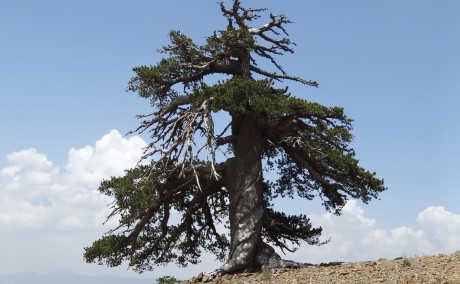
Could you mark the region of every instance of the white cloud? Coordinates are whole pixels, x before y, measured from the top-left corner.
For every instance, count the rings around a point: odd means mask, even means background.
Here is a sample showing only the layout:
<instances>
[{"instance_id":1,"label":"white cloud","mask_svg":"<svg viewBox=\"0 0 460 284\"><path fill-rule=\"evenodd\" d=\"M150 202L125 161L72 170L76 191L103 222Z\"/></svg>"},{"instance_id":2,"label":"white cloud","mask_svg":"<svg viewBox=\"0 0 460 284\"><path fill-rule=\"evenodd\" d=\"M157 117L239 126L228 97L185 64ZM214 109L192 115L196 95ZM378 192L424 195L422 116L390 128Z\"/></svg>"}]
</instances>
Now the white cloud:
<instances>
[{"instance_id":1,"label":"white cloud","mask_svg":"<svg viewBox=\"0 0 460 284\"><path fill-rule=\"evenodd\" d=\"M9 243L1 247L3 255L12 255L21 254L31 264L28 268L18 264L17 267L26 270L68 268L77 269L74 263L81 263L81 267L86 267L82 260L83 247L87 246L109 228L101 225L108 213L109 197L99 195L97 188L102 179L122 175L125 169L135 166L142 155L146 142L136 136L125 138L117 130L113 130L92 145L68 151L68 162L62 167L54 165L44 154L33 148L12 153L7 156L7 166L0 169L0 243ZM13 267L12 263L4 263L14 258L2 258L0 262L0 267ZM72 266L67 266L62 255L66 250L70 255L65 257ZM42 262L44 252L49 261Z\"/></svg>"},{"instance_id":2,"label":"white cloud","mask_svg":"<svg viewBox=\"0 0 460 284\"><path fill-rule=\"evenodd\" d=\"M3 181L12 182L26 182L36 184L45 184L51 182L51 175L55 173L53 165L50 161L48 161L45 155L37 152L37 150L32 148L33 149L24 150L10 154L6 157L9 164L10 165L0 170L0 177Z\"/></svg>"},{"instance_id":3,"label":"white cloud","mask_svg":"<svg viewBox=\"0 0 460 284\"><path fill-rule=\"evenodd\" d=\"M86 185L97 186L101 179L121 175L125 169L132 167L138 162L142 154L142 148L147 145L141 138L134 136L128 139L123 137L117 130L113 130L98 141L97 140L95 147L91 146L87 146L80 149L72 149L69 151L68 164L64 167L68 173L66 177L69 182L80 184L83 182Z\"/></svg>"},{"instance_id":4,"label":"white cloud","mask_svg":"<svg viewBox=\"0 0 460 284\"><path fill-rule=\"evenodd\" d=\"M46 156L35 149L22 150L7 156L8 165L0 170L0 246L2 254L13 255L22 252L17 258L18 263L26 257L31 266L23 267L23 262L16 267L26 270L35 270L40 262L40 269L71 268L77 270L80 263L82 271L92 270L97 271L102 268L86 265L81 260L84 247L116 225L116 219L103 226L110 209L106 206L110 201L109 197L101 196L96 189L101 179L122 175L125 169L135 166L141 156L146 143L139 137L124 138L118 131L113 130L92 145L70 150L68 154L68 162L62 167L54 165ZM369 218L356 201L350 201L343 210L343 216L336 216L330 213L310 217L314 226L323 226L323 239L332 238L330 243L321 247L304 246L297 252L284 258L305 262L354 261L377 259L381 257L392 258L404 255L415 255L451 252L460 249L460 215L448 211L442 207L429 207L418 214L415 227L402 226L386 230L379 228L378 218ZM209 271L219 265L212 256L207 255L201 266L190 266L184 274L191 275L200 271ZM0 259L0 267L13 267L12 263L5 263L9 259ZM176 268L173 264L165 274L173 274ZM41 262L44 254L51 261Z\"/></svg>"},{"instance_id":5,"label":"white cloud","mask_svg":"<svg viewBox=\"0 0 460 284\"><path fill-rule=\"evenodd\" d=\"M38 153L36 149L32 148L31 149L19 151L8 155L7 158L8 161L11 165L16 166L21 169L46 170L50 169L53 166L51 162L47 160L46 156L44 154Z\"/></svg>"},{"instance_id":6,"label":"white cloud","mask_svg":"<svg viewBox=\"0 0 460 284\"><path fill-rule=\"evenodd\" d=\"M50 213L50 209L42 205L35 205L23 200L17 200L7 196L2 196L0 199L0 225L3 230L10 230L14 228L22 226L33 227L35 228L43 225Z\"/></svg>"},{"instance_id":7,"label":"white cloud","mask_svg":"<svg viewBox=\"0 0 460 284\"><path fill-rule=\"evenodd\" d=\"M336 216L329 213L319 216L311 216L312 224L323 227L323 239L331 238L331 243L319 247L311 246L303 246L299 251L289 257L302 262L310 262L314 263L336 261L363 261L381 258L393 258L404 255L409 256L444 253L449 253L459 249L460 245L460 216L447 211L442 207L429 207L417 215L417 225L413 228L404 226L386 230L379 228L376 220L366 217L363 210L356 201L349 201L345 207L341 216Z\"/></svg>"},{"instance_id":8,"label":"white cloud","mask_svg":"<svg viewBox=\"0 0 460 284\"><path fill-rule=\"evenodd\" d=\"M434 243L437 243L443 251L452 251L460 249L460 215L449 212L443 207L429 207L418 214L417 221L426 234L427 239Z\"/></svg>"},{"instance_id":9,"label":"white cloud","mask_svg":"<svg viewBox=\"0 0 460 284\"><path fill-rule=\"evenodd\" d=\"M66 228L87 228L95 226L93 220L98 212L108 203L108 199L98 193L96 189L101 179L122 175L124 170L135 166L141 156L146 143L139 137L124 138L117 130L113 130L104 136L92 146L88 146L78 149L71 149L68 154L68 162L63 169L55 165L47 159L46 155L33 148L12 153L7 156L8 165L0 170L0 230L4 231L20 227L34 227L47 226L48 230L54 227L61 229Z\"/></svg>"},{"instance_id":10,"label":"white cloud","mask_svg":"<svg viewBox=\"0 0 460 284\"><path fill-rule=\"evenodd\" d=\"M84 221L80 220L82 219L78 216L72 215L74 216L70 216L60 219L57 225L57 228L60 229L84 229L87 227Z\"/></svg>"}]
</instances>

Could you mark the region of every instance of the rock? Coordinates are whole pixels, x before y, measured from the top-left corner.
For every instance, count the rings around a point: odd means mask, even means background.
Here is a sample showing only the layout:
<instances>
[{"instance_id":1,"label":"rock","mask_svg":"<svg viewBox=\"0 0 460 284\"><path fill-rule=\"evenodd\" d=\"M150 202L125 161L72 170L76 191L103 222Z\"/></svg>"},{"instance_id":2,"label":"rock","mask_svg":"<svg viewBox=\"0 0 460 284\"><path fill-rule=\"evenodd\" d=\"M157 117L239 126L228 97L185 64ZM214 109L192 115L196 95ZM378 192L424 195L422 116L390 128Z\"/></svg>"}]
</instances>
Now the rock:
<instances>
[{"instance_id":1,"label":"rock","mask_svg":"<svg viewBox=\"0 0 460 284\"><path fill-rule=\"evenodd\" d=\"M211 277L207 275L203 275L202 280L202 282L206 283L211 281Z\"/></svg>"},{"instance_id":2,"label":"rock","mask_svg":"<svg viewBox=\"0 0 460 284\"><path fill-rule=\"evenodd\" d=\"M304 283L326 284L335 283L411 283L460 283L460 251L450 255L429 256L410 258L406 258L412 264L407 267L401 267L401 263L405 260L394 260L382 259L370 262L350 263L349 262L338 265L320 265L311 266L307 268L291 269L284 268L273 270L271 279L262 283L281 283L279 284ZM218 276L208 281L202 274L201 280L206 280L208 284L250 284L261 283L261 273L258 272L254 273L246 273Z\"/></svg>"},{"instance_id":3,"label":"rock","mask_svg":"<svg viewBox=\"0 0 460 284\"><path fill-rule=\"evenodd\" d=\"M203 275L203 273L199 273L198 275L192 278L192 282L195 283L203 282L202 281L204 273Z\"/></svg>"}]
</instances>

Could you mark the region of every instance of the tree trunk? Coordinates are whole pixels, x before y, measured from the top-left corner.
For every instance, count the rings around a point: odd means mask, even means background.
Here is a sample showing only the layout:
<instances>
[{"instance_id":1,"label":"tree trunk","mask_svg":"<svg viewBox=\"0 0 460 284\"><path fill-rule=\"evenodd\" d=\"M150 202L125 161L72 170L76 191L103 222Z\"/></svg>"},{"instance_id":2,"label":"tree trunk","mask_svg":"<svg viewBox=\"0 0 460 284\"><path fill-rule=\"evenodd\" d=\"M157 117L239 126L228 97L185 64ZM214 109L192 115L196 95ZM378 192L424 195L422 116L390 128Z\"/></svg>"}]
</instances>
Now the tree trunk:
<instances>
[{"instance_id":1,"label":"tree trunk","mask_svg":"<svg viewBox=\"0 0 460 284\"><path fill-rule=\"evenodd\" d=\"M223 182L229 193L229 213L231 244L227 262L220 268L212 273L213 275L234 273L241 271L254 271L263 268L272 268L294 266L292 262L282 260L271 246L263 242L261 235L265 208L263 197L263 174L262 163L263 131L249 113L242 115L233 115L232 120L232 134L239 139L233 144L235 157L228 160L226 173ZM238 55L241 66L241 77L251 78L250 63L250 51L239 51Z\"/></svg>"},{"instance_id":2,"label":"tree trunk","mask_svg":"<svg viewBox=\"0 0 460 284\"><path fill-rule=\"evenodd\" d=\"M233 131L239 138L234 146L235 158L230 159L227 163L227 170L224 179L224 183L229 193L229 213L231 244L227 262L212 274L226 274L244 271L255 271L265 268L294 267L300 267L302 264L282 259L271 246L262 241L261 234L265 208L263 200L263 176L261 155L263 142L260 128L256 124L247 114L240 119L237 127Z\"/></svg>"},{"instance_id":3,"label":"tree trunk","mask_svg":"<svg viewBox=\"0 0 460 284\"><path fill-rule=\"evenodd\" d=\"M263 194L263 180L261 159L262 145L262 136L259 129L249 115L246 115L241 118L234 118L239 121L234 127L233 131L239 138L234 146L235 157L228 161L228 166L224 181L226 187L229 192L229 212L231 243L228 261L219 271L223 274L246 270L254 270L257 266L255 255L256 255L261 236L262 225L264 213Z\"/></svg>"}]
</instances>

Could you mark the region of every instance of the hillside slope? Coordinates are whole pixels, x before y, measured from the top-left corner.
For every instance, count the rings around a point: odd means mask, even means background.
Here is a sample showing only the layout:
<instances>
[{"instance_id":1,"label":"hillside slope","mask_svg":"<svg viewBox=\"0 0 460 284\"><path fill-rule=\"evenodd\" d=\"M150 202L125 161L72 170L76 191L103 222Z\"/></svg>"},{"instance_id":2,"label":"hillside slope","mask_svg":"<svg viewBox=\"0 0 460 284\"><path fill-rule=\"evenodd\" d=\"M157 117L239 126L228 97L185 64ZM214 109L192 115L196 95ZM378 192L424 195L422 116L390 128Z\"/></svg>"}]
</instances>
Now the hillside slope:
<instances>
[{"instance_id":1,"label":"hillside slope","mask_svg":"<svg viewBox=\"0 0 460 284\"><path fill-rule=\"evenodd\" d=\"M400 284L433 283L460 284L460 250L452 254L444 255L427 256L408 258L399 258L394 260L380 259L375 261L352 263L338 263L331 265L324 265L298 269L281 269L259 273L245 273L233 275L228 275L211 281L207 281L206 277L197 277L182 283L198 283L202 282L223 284L254 283L292 284L309 283L315 284L328 283L334 284L345 283L361 283L365 284L374 283L396 283Z\"/></svg>"}]
</instances>

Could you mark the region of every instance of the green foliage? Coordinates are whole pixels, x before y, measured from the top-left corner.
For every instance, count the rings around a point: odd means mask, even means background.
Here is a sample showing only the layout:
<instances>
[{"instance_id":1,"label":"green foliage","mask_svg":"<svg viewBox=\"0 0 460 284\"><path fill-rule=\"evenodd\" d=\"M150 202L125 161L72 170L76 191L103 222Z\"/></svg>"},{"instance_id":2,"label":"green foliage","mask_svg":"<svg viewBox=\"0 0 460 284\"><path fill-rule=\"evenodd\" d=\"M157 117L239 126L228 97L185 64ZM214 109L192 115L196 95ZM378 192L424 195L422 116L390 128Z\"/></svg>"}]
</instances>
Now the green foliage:
<instances>
[{"instance_id":1,"label":"green foliage","mask_svg":"<svg viewBox=\"0 0 460 284\"><path fill-rule=\"evenodd\" d=\"M281 116L286 108L282 106L287 104L283 101L289 97L286 94L286 90L281 90L273 88L273 84L271 80L256 80L239 77L235 77L224 82L220 82L213 86L209 86L202 82L200 87L195 89L193 93L190 97L193 105L201 104L204 100L212 98L211 110L215 112L224 110L232 114L238 114L247 113L263 115L269 117Z\"/></svg>"},{"instance_id":2,"label":"green foliage","mask_svg":"<svg viewBox=\"0 0 460 284\"><path fill-rule=\"evenodd\" d=\"M266 209L262 233L263 237L269 242L280 248L282 251L286 250L290 252L296 251L298 246L303 242L312 245L320 245L328 242L321 242L318 237L321 235L322 229L320 228L313 228L310 222L310 219L305 216L307 215L287 215L282 212L278 212L269 207L266 208ZM290 248L286 242L296 245L294 248Z\"/></svg>"},{"instance_id":3,"label":"green foliage","mask_svg":"<svg viewBox=\"0 0 460 284\"><path fill-rule=\"evenodd\" d=\"M85 250L84 257L87 261L96 262L99 264L105 264L111 267L114 267L120 265L124 259L124 255L127 253L126 246L127 239L125 236L113 235L107 235L109 236L104 236L100 239L94 242L91 247L86 247Z\"/></svg>"},{"instance_id":4,"label":"green foliage","mask_svg":"<svg viewBox=\"0 0 460 284\"><path fill-rule=\"evenodd\" d=\"M210 54L210 55L223 54L231 52L230 55L234 55L241 51L252 51L255 46L255 42L254 38L247 30L243 29L236 29L232 27L227 28L229 29L219 31L215 33L211 36L206 39L207 43L202 49Z\"/></svg>"},{"instance_id":5,"label":"green foliage","mask_svg":"<svg viewBox=\"0 0 460 284\"><path fill-rule=\"evenodd\" d=\"M192 63L197 62L203 56L203 52L202 52L200 47L195 44L192 39L184 35L179 31L171 31L169 34L171 45L165 46L163 52L167 53L171 56L170 58L176 59L177 62L183 62Z\"/></svg>"},{"instance_id":6,"label":"green foliage","mask_svg":"<svg viewBox=\"0 0 460 284\"><path fill-rule=\"evenodd\" d=\"M113 197L117 207L116 212L111 213L114 214L120 215L120 223L127 226L131 226L140 218L141 218L145 211L153 205L157 204L158 200L157 192L153 189L159 186L160 182L157 178L153 179L143 178L147 173L149 167L146 164L141 166L127 170L125 175L120 177L112 177L111 179L102 181L98 189L102 194Z\"/></svg>"},{"instance_id":7,"label":"green foliage","mask_svg":"<svg viewBox=\"0 0 460 284\"><path fill-rule=\"evenodd\" d=\"M229 217L229 195L225 180L233 177L225 174L231 159L246 159L232 152L239 138L238 125L244 117L250 119L252 125L259 128L257 139L262 139L263 148L259 158L266 160L265 172L276 172L277 180L263 180L263 172L259 176L265 187L264 197L265 207L261 236L266 241L284 250L292 251L303 242L314 245L325 244L318 239L322 228L313 228L306 215L288 215L274 210L271 202L278 197L321 198L326 209L339 215L348 198L355 198L367 202L386 189L382 180L360 166L350 145L352 141L352 120L346 116L342 107L329 107L290 95L287 88L275 88L275 81L289 80L312 86L318 86L316 82L287 75L273 57L292 51L290 39L271 37L287 34L282 25L291 22L283 16L270 16L271 21L258 29L248 28L247 23L259 17L255 14L265 9L243 9L237 0L230 11L221 4L222 11L229 21L227 29L215 32L200 46L178 31L170 31L170 43L159 51L167 56L155 65L137 67L133 69L136 74L128 83L128 90L150 100L154 109L151 114L140 116L145 119L135 132L150 132L152 141L145 150L145 157L153 157L152 164L138 166L127 171L124 176L103 181L98 189L101 193L113 198L112 211L108 218L119 220L119 225L84 250L85 261L116 266L127 260L136 271L152 270L154 266L166 264L173 261L182 266L199 262L202 250L215 254L218 260L224 260L230 241L216 229L218 224L226 222ZM230 114L230 127L219 135L214 132L213 113L224 111ZM258 68L252 54L271 61L281 73L273 73ZM213 85L205 84L205 77L214 74L228 78ZM224 146L230 159L218 162L215 153ZM207 149L213 158L204 161L193 149ZM196 145L195 136L205 136L205 145ZM266 79L257 80L252 77L254 72ZM162 281L177 281L173 278L163 277ZM257 39L268 44L264 47ZM239 243L245 240L232 240Z\"/></svg>"},{"instance_id":8,"label":"green foliage","mask_svg":"<svg viewBox=\"0 0 460 284\"><path fill-rule=\"evenodd\" d=\"M176 284L181 283L181 280L176 279L174 276L165 276L157 279L157 284Z\"/></svg>"},{"instance_id":9,"label":"green foliage","mask_svg":"<svg viewBox=\"0 0 460 284\"><path fill-rule=\"evenodd\" d=\"M279 89L275 88L273 79L255 80L253 79L236 76L212 86L202 83L196 87L190 97L192 106L198 106L205 100L212 98L211 110L215 112L223 110L233 114L241 114L248 113L259 116L264 119L276 119L285 118L291 116L296 116L300 118L314 119L322 130L328 131L327 135L341 135L343 139L351 140L351 136L346 127L336 127L328 130L327 121L320 121L323 119L339 119L344 121L347 125L352 122L343 114L343 108L337 107L330 108L300 98L292 97L287 88Z\"/></svg>"},{"instance_id":10,"label":"green foliage","mask_svg":"<svg viewBox=\"0 0 460 284\"><path fill-rule=\"evenodd\" d=\"M169 35L171 43L171 45L166 46L159 52L168 54L170 56L163 59L154 66L143 66L132 68L136 75L128 82L128 90L138 92L139 96L145 98L150 98L153 105L163 105L168 99L175 95L175 91L169 90L177 79L183 76L193 76L196 72L191 68L184 70L183 66L196 64L204 58L202 47L197 46L191 39L182 34L178 31L171 31Z\"/></svg>"},{"instance_id":11,"label":"green foliage","mask_svg":"<svg viewBox=\"0 0 460 284\"><path fill-rule=\"evenodd\" d=\"M234 57L242 50L251 50L254 45L254 38L245 30L231 29L220 31L207 38L207 44L203 46L199 46L191 39L177 31L171 31L169 35L171 44L163 47L160 52L170 55L153 66L143 66L132 68L136 75L128 82L128 91L138 92L140 97L151 99L152 104L160 106L164 104L167 99L174 96L175 92L171 90L171 86L180 81L183 83L185 88L196 86L206 73L195 67L204 64L209 63L212 57L221 55L229 57Z\"/></svg>"},{"instance_id":12,"label":"green foliage","mask_svg":"<svg viewBox=\"0 0 460 284\"><path fill-rule=\"evenodd\" d=\"M119 218L119 226L85 249L84 257L87 262L94 262L111 266L116 266L127 260L136 271L150 270L156 265L166 264L174 261L181 266L185 266L190 263L197 263L203 249L216 255L219 260L223 260L228 244L227 237L209 228L212 217L218 220L224 217L227 209L226 198L226 192L222 190L215 192L213 196L208 196L208 187L213 187L212 183L203 179L201 190L194 183L170 174L178 169L173 166L169 166L169 173L152 169L150 165L142 165L126 171L123 177L113 177L102 182L99 188L100 192L106 195L114 197L113 210L108 218ZM182 216L182 222L178 224L170 221L172 209Z\"/></svg>"}]
</instances>

